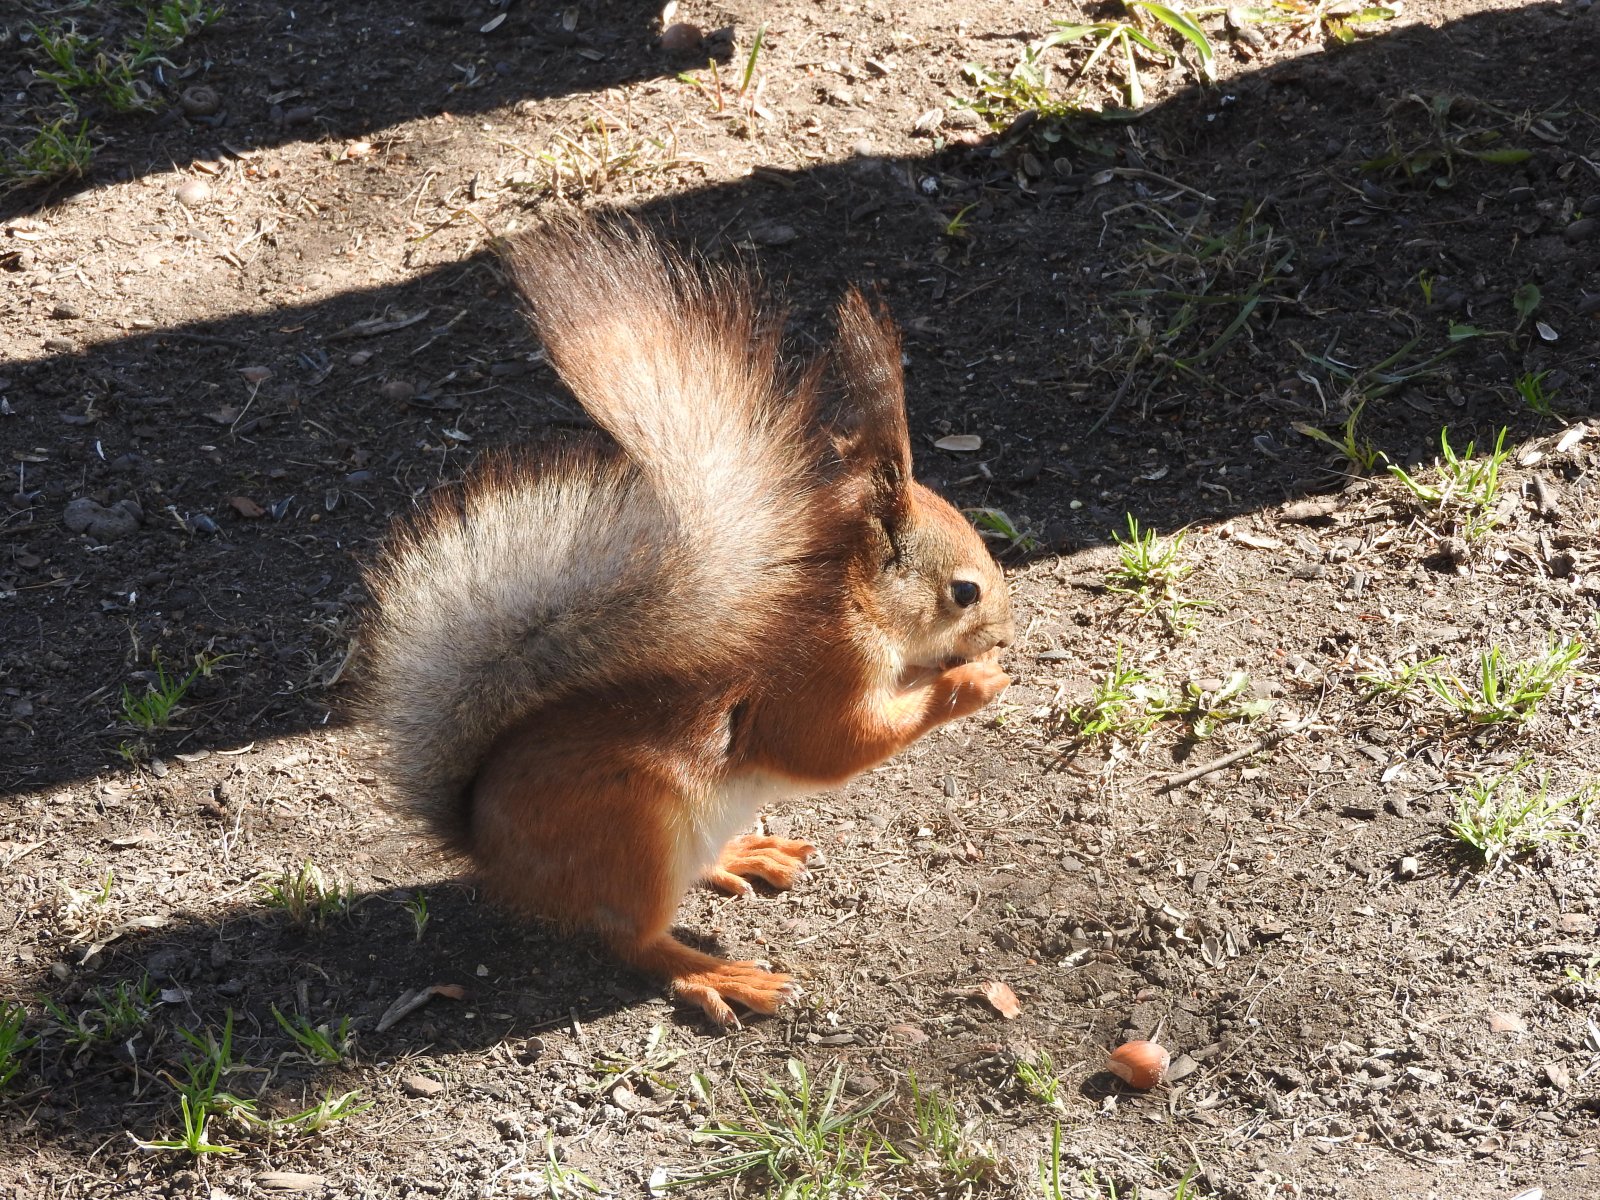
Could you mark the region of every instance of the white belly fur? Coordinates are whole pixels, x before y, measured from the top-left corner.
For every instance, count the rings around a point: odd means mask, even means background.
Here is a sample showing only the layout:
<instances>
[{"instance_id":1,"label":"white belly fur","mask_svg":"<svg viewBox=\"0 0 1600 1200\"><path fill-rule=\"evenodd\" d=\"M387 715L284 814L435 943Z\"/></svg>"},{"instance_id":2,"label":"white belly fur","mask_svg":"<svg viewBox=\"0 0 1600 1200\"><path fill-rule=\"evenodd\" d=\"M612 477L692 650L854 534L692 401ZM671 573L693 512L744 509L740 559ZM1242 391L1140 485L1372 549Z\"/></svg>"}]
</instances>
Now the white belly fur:
<instances>
[{"instance_id":1,"label":"white belly fur","mask_svg":"<svg viewBox=\"0 0 1600 1200\"><path fill-rule=\"evenodd\" d=\"M747 773L728 780L706 798L703 805L691 820L691 827L684 830L680 842L680 878L685 886L702 877L707 869L717 862L722 848L736 835L748 828L762 808L771 803L813 790L804 783L761 773Z\"/></svg>"}]
</instances>

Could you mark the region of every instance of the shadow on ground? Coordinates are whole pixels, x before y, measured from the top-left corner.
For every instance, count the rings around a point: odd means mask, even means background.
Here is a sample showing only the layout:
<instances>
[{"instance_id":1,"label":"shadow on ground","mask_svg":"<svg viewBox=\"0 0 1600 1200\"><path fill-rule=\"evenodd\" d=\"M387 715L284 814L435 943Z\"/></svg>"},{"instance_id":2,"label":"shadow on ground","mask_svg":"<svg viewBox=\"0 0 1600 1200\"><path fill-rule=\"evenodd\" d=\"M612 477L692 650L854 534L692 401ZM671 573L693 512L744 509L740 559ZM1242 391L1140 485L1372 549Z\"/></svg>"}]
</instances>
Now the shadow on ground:
<instances>
[{"instance_id":1,"label":"shadow on ground","mask_svg":"<svg viewBox=\"0 0 1600 1200\"><path fill-rule=\"evenodd\" d=\"M1375 39L1333 55L1308 55L1208 92L1188 92L1133 124L1035 125L918 157L871 155L684 192L640 206L643 217L714 253L753 253L793 306L796 345L820 339L828 306L847 281L875 283L903 324L920 470L964 506L1002 508L1033 540L1017 554L1058 553L1101 542L1130 512L1164 530L1236 518L1349 479L1296 423L1332 430L1366 396L1363 434L1405 465L1430 461L1443 425L1460 444L1507 426L1509 445L1554 424L1514 400L1512 381L1543 371L1570 416L1595 412L1596 239L1571 232L1600 191L1595 115L1576 105L1600 72L1600 48L1558 9L1523 8ZM482 252L380 286L280 303L316 258L287 243L266 245L238 311L170 329L88 332L72 350L44 349L50 298L41 293L9 334L0 435L17 484L0 535L0 635L8 722L0 735L0 779L25 828L51 789L71 790L134 757L217 752L339 723L340 677L360 596L356 567L394 515L427 489L458 477L477 452L580 420L540 362L493 262ZM285 54L284 86L317 111L304 130L259 113L222 128L127 133L105 161L126 175L166 169L237 135L264 149L301 138L368 138L427 112L486 113L528 96L576 96L662 72L643 39L644 5L600 6L573 47L553 45L538 7L513 8L504 51L464 24L430 25L428 17L459 6L297 5L298 26L329 19L348 32L345 57L297 64L288 10L248 5L206 44L224 91L229 57ZM73 985L78 996L156 956L169 956L184 1021L217 1024L235 960L266 962L370 1008L421 980L470 984L484 1048L517 1030L655 995L650 983L597 984L589 949L510 926L451 891L435 898L466 940L421 950L400 975L366 958L364 922L404 923L399 893L365 896L351 924L307 940L251 905L227 922L130 936ZM175 663L223 655L194 686L184 727L141 739L120 720L120 689L149 671L151 647ZM95 1080L66 1072L48 1102L65 1134L89 1144L104 1129L153 1126L88 1100ZM138 505L138 528L113 539L68 532L63 510L79 498ZM366 1053L397 1057L432 1043L426 1023L363 1042ZM480 982L463 978L507 947L541 972ZM254 1051L284 1042L259 1000L245 999ZM982 462L931 448L945 432L979 432ZM181 828L205 799L173 784L167 822ZM68 998L37 965L14 973L9 986ZM460 48L485 85L443 92ZM1528 152L1506 164L1484 159L1489 143ZM1516 292L1539 288L1537 315L1519 315ZM390 90L426 67L430 88ZM948 236L961 213L971 237ZM503 223L528 219L507 201Z\"/></svg>"}]
</instances>

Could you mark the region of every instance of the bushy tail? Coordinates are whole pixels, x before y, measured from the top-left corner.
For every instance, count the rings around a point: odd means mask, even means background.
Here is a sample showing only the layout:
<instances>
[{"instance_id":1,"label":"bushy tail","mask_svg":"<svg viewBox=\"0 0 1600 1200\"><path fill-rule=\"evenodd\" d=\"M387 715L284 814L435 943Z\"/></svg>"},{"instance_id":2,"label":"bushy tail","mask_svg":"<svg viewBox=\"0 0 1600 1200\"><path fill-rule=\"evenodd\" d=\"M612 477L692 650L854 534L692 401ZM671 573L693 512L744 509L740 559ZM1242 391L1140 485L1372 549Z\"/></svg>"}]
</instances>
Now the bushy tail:
<instances>
[{"instance_id":1,"label":"bushy tail","mask_svg":"<svg viewBox=\"0 0 1600 1200\"><path fill-rule=\"evenodd\" d=\"M655 491L691 532L708 533L729 517L756 524L743 539L756 547L781 544L784 510L773 503L789 501L812 465L807 457L815 416L807 388L787 389L779 373L780 319L763 320L747 278L729 271L697 266L665 250L637 227L615 220L606 226L568 218L511 243L505 257L553 365L596 422L612 436L630 460L648 475Z\"/></svg>"},{"instance_id":2,"label":"bushy tail","mask_svg":"<svg viewBox=\"0 0 1600 1200\"><path fill-rule=\"evenodd\" d=\"M766 325L746 281L669 255L637 227L564 221L516 239L505 255L555 369L622 452L572 451L481 467L455 502L436 502L396 535L367 576L376 604L366 630L365 708L388 742L388 762L399 800L459 849L465 834L471 781L494 740L518 719L576 689L619 684L644 673L713 678L757 660L782 613L792 610L827 524L815 515L817 471L822 458L810 380L791 381L780 367L777 321Z\"/></svg>"}]
</instances>

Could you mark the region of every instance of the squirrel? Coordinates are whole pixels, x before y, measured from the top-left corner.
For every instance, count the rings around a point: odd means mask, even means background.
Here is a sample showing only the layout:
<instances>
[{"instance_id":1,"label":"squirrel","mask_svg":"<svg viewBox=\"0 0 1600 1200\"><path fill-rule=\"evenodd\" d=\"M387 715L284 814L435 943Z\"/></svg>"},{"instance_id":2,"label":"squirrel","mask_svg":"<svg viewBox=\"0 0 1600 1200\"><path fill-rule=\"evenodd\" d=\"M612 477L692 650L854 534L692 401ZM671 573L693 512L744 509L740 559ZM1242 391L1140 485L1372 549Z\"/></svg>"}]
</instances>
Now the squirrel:
<instances>
[{"instance_id":1,"label":"squirrel","mask_svg":"<svg viewBox=\"0 0 1600 1200\"><path fill-rule=\"evenodd\" d=\"M608 438L490 459L401 521L369 569L364 712L381 737L394 798L450 852L470 861L487 896L511 910L594 932L626 963L669 979L672 991L726 1029L739 1025L732 1004L767 1015L799 994L788 976L691 949L670 932L680 898L697 879L732 895L750 894L749 879L788 889L815 848L805 841L743 834L768 801L845 783L941 724L982 709L1010 683L996 660L1015 634L1005 579L978 533L955 508L913 479L897 329L853 288L839 306L831 351L795 366L782 354L782 317L763 308L750 275L671 252L634 221L566 216L506 241L501 252L555 371Z\"/></svg>"}]
</instances>

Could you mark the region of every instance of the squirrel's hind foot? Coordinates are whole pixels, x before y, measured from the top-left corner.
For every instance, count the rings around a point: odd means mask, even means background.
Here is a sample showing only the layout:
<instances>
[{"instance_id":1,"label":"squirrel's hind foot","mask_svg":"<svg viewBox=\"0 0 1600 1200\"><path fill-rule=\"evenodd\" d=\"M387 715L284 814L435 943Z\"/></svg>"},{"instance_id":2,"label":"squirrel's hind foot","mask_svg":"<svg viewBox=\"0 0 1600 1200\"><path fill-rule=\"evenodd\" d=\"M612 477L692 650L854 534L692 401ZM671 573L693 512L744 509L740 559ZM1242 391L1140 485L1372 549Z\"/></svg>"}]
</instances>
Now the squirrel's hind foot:
<instances>
[{"instance_id":1,"label":"squirrel's hind foot","mask_svg":"<svg viewBox=\"0 0 1600 1200\"><path fill-rule=\"evenodd\" d=\"M736 896L749 895L752 890L747 880L758 879L778 890L787 890L794 885L816 848L810 842L755 835L733 838L721 851L718 862L706 871L705 881L719 891Z\"/></svg>"},{"instance_id":2,"label":"squirrel's hind foot","mask_svg":"<svg viewBox=\"0 0 1600 1200\"><path fill-rule=\"evenodd\" d=\"M644 944L617 948L620 955L642 969L669 977L673 994L700 1007L721 1029L730 1030L742 1027L729 1001L761 1014L769 1016L800 997L800 989L787 975L773 972L754 962L725 960L690 948L666 934Z\"/></svg>"}]
</instances>

